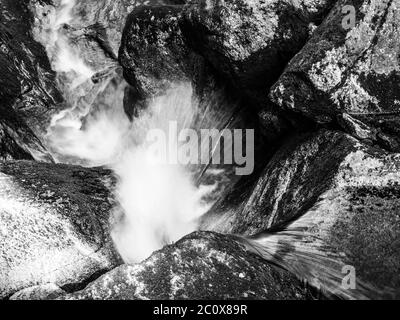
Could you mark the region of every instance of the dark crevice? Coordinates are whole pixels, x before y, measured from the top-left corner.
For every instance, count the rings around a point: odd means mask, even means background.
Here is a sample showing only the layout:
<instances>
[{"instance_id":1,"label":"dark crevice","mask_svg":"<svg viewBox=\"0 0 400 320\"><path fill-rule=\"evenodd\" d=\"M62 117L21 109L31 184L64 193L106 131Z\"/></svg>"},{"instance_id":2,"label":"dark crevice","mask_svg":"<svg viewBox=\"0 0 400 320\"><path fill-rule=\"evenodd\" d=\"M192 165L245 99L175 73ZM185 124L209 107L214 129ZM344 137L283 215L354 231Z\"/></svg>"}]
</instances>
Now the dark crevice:
<instances>
[{"instance_id":1,"label":"dark crevice","mask_svg":"<svg viewBox=\"0 0 400 320\"><path fill-rule=\"evenodd\" d=\"M89 277L86 279L78 283L71 283L60 286L61 289L67 293L70 294L80 291L84 289L90 284L112 270L114 269L103 269L97 271Z\"/></svg>"}]
</instances>

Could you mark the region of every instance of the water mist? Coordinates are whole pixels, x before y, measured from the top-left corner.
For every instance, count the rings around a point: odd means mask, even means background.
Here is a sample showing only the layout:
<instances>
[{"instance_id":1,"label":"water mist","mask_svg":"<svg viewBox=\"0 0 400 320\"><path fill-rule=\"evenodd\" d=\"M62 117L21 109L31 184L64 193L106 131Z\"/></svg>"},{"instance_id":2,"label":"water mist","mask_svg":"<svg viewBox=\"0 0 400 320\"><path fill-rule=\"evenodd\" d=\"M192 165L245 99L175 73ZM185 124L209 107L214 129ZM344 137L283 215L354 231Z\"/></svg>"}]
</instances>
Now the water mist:
<instances>
[{"instance_id":1,"label":"water mist","mask_svg":"<svg viewBox=\"0 0 400 320\"><path fill-rule=\"evenodd\" d=\"M181 129L190 127L199 115L198 104L194 98L191 85L186 83L176 84L162 96L156 98L149 102L149 107L132 124L123 111L123 98L125 82L116 76L107 78L99 84L93 84L92 79L96 72L85 61L82 54L71 43L65 25L74 23L74 12L75 0L62 0L58 7L45 7L47 20L45 24L35 30L36 38L45 46L53 68L56 72L67 105L65 110L54 116L48 130L47 143L57 161L88 166L106 166L112 169L118 178L115 193L118 204L115 208L112 219L112 237L123 259L128 263L139 262L164 245L175 241L197 229L197 219L209 209L212 203L204 200L214 186L197 186L192 169L186 166L156 162L149 146L146 142L146 133L153 129L167 130L170 121L175 121ZM97 102L102 99L102 95L108 96L107 106L98 107Z\"/></svg>"},{"instance_id":2,"label":"water mist","mask_svg":"<svg viewBox=\"0 0 400 320\"><path fill-rule=\"evenodd\" d=\"M90 166L106 166L112 169L118 178L115 193L117 203L111 219L113 240L124 261L128 263L139 262L164 245L175 241L198 228L197 221L213 204L209 197L219 185L199 183L198 172L219 175L221 171L202 166L195 168L183 165L157 161L151 147L146 140L146 134L153 129L167 130L171 121L176 121L178 129L225 128L232 115L212 110L202 110L194 97L191 85L187 83L175 84L163 95L150 100L147 107L133 122L129 121L123 110L123 98L125 83L120 79L111 77L94 86L91 78L97 73L86 63L77 49L71 46L63 26L74 21L75 0L62 0L59 8L50 7L47 26L36 29L36 37L46 48L53 67L57 74L67 105L65 109L54 117L48 132L48 144L57 161ZM319 239L311 239L303 230L317 222L316 217L305 216L280 231L268 232L249 238L238 236L233 237L248 250L277 266L288 270L300 278L306 280L316 287L321 287L329 293L338 295L344 298L366 298L371 289L360 282L358 291L350 292L339 289L343 256L334 254ZM105 107L99 108L95 102L110 89L110 99Z\"/></svg>"}]
</instances>

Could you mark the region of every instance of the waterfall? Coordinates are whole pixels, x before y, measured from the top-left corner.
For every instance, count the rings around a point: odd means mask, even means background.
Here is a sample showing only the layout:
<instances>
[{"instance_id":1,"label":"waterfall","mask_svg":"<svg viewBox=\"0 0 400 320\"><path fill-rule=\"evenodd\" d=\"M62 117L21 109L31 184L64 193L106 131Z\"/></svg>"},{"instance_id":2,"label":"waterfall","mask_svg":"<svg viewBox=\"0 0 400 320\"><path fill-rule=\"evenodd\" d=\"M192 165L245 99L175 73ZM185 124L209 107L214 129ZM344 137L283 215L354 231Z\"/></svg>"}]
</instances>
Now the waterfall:
<instances>
[{"instance_id":1,"label":"waterfall","mask_svg":"<svg viewBox=\"0 0 400 320\"><path fill-rule=\"evenodd\" d=\"M124 112L123 103L124 92L127 85L115 69L96 69L84 59L84 55L69 36L70 29L79 20L75 12L79 0L61 0L58 6L48 6L38 9L41 15L36 20L35 37L46 49L65 99L64 109L53 117L47 136L47 145L58 162L83 165L88 167L105 166L111 169L117 178L115 193L116 204L110 220L112 238L118 251L126 263L133 264L141 261L165 245L177 241L185 235L197 230L199 220L214 204L216 191L222 187L215 177L223 175L226 169L211 165L211 161L194 165L168 161L171 149L176 150L184 143L169 134L172 122L178 132L189 128L197 133L203 129L212 128L223 129L230 125L235 112L228 112L220 106L219 101L199 102L190 83L174 83L164 94L149 99L147 109L141 110L134 121L130 121ZM332 248L308 231L312 228L324 229L317 213L308 213L280 229L271 229L251 237L236 235L230 236L248 251L259 256L270 264L286 270L327 294L347 299L366 299L381 292L376 288L357 279L357 289L351 290L342 286L346 257L340 248ZM166 133L165 150L155 150L147 135L155 130ZM200 153L199 158L206 158L215 152L218 142L210 147L209 142L193 141ZM233 146L234 142L224 140L224 145ZM105 78L95 76L99 74L106 74ZM100 103L103 98L107 103ZM219 107L212 108L213 103ZM233 179L227 182L233 184Z\"/></svg>"},{"instance_id":2,"label":"waterfall","mask_svg":"<svg viewBox=\"0 0 400 320\"><path fill-rule=\"evenodd\" d=\"M53 117L47 136L47 143L56 161L89 166L107 166L113 170L118 179L115 194L118 201L111 219L112 238L123 259L128 263L136 263L148 257L151 253L167 244L178 240L183 236L196 230L198 218L211 208L212 202L206 200L212 191L216 188L215 184L202 185L197 183L195 172L202 170L179 164L171 164L167 162L153 161L152 150L146 142L146 133L154 129L168 130L169 125L173 120L180 129L203 125L210 121L199 109L199 105L194 96L190 83L180 83L173 86L165 94L150 101L149 106L140 116L131 123L123 111L124 80L113 85L114 78L110 78L99 84L94 84L91 79L95 73L85 62L77 48L72 46L66 32L68 25L74 22L74 10L75 0L63 0L57 8L49 7L42 9L48 11L46 27L36 28L36 38L45 46L53 68L56 72L67 105L65 109ZM112 99L106 107L98 108L95 100L107 90L114 90L108 94ZM209 127L219 126L226 119L221 115L214 123L208 123ZM170 138L169 145L176 143ZM220 172L210 170L211 174Z\"/></svg>"}]
</instances>

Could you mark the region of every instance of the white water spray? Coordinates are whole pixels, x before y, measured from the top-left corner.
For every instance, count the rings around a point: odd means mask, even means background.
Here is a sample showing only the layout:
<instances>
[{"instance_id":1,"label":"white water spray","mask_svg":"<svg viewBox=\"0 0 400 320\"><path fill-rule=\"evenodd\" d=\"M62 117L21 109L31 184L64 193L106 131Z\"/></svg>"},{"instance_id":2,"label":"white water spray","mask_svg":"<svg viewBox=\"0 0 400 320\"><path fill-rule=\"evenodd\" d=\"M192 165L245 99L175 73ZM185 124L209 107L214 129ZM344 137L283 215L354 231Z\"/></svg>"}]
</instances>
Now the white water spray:
<instances>
[{"instance_id":1,"label":"white water spray","mask_svg":"<svg viewBox=\"0 0 400 320\"><path fill-rule=\"evenodd\" d=\"M146 133L153 129L167 130L170 121L176 121L181 128L188 127L196 115L196 103L192 98L191 86L187 84L181 84L171 89L163 96L154 99L147 110L132 125L120 149L121 153L116 157L117 161L111 166L119 178L117 197L121 207L116 208L112 236L120 253L126 262L131 263L140 261L148 256L154 251L167 244L178 240L187 234L198 229L198 219L211 208L212 203L207 203L204 199L213 190L215 186L196 186L192 173L187 166L159 161L159 157L155 157L152 149L146 142ZM167 143L178 143L171 140Z\"/></svg>"},{"instance_id":2,"label":"white water spray","mask_svg":"<svg viewBox=\"0 0 400 320\"><path fill-rule=\"evenodd\" d=\"M93 166L105 165L111 168L117 176L118 180L115 193L118 201L112 220L112 236L116 246L126 263L137 263L166 244L176 241L185 235L197 229L197 219L212 206L204 201L204 197L213 190L213 186L196 186L193 175L188 167L153 161L151 150L146 143L146 133L152 129L166 129L170 121L176 121L180 128L188 128L199 115L198 105L193 96L192 87L188 84L178 84L169 90L165 95L152 100L147 110L131 124L123 110L123 97L125 84L121 81L114 85L110 78L100 84L94 85L91 81L94 71L87 66L79 51L70 44L64 25L74 23L74 12L75 0L62 0L59 7L48 10L49 23L35 35L45 46L54 69L57 73L68 107L54 117L48 132L48 144L55 158L63 162ZM107 95L106 107L98 108L96 102L101 95Z\"/></svg>"},{"instance_id":3,"label":"white water spray","mask_svg":"<svg viewBox=\"0 0 400 320\"><path fill-rule=\"evenodd\" d=\"M374 299L377 297L383 297L384 293L393 294L392 290L388 287L384 291L369 283L365 282L358 278L355 279L355 288L349 288L343 285L345 277L344 270L347 265L346 260L346 254L337 250L329 245L310 231L314 228L322 229L327 226L324 222L324 217L320 215L318 211L312 211L302 216L279 230L262 232L252 237L234 236L234 239L244 246L245 249L259 256L270 263L271 263L294 274L297 278L302 280L321 291L326 297L337 297L341 299L356 300L365 300Z\"/></svg>"},{"instance_id":4,"label":"white water spray","mask_svg":"<svg viewBox=\"0 0 400 320\"><path fill-rule=\"evenodd\" d=\"M36 39L43 44L46 49L54 71L61 73L71 73L74 80L69 89L74 89L92 77L95 73L83 60L80 56L79 51L71 46L63 28L73 22L74 18L73 10L76 4L76 0L61 0L59 6L60 7L47 6L43 8L42 13L46 15L45 21L42 25L40 31L36 31L35 34Z\"/></svg>"},{"instance_id":5,"label":"white water spray","mask_svg":"<svg viewBox=\"0 0 400 320\"><path fill-rule=\"evenodd\" d=\"M113 169L118 177L116 195L119 205L115 209L112 224L112 237L123 259L128 263L134 263L140 261L165 244L172 242L197 229L197 219L210 209L212 203L203 201L212 191L215 186L197 186L194 182L192 173L187 167L156 162L145 140L146 132L152 129L167 129L169 121L176 121L180 128L190 128L197 117L197 128L208 127L221 128L221 124L226 123L226 115L220 112L221 118L216 117L206 110L201 113L196 102L192 97L191 87L187 84L180 84L168 91L164 96L154 99L147 110L133 123L129 122L123 111L122 104L123 84L118 85L115 91L115 101L109 104L109 108L103 109L93 112L93 103L98 95L106 90L111 82L107 81L102 85L94 88L90 81L94 73L81 57L80 52L71 46L63 29L64 25L74 21L73 10L77 0L62 0L59 8L49 15L49 25L45 32L39 33L39 40L46 48L54 69L59 75L63 74L61 84L70 107L54 117L49 133L49 143L56 156L71 158L66 162L77 163L85 162L88 166L106 165ZM344 257L330 248L320 240L307 233L311 226L317 226L317 218L307 215L288 225L284 230L263 233L251 238L237 236L233 237L248 250L258 255L267 261L289 271L327 293L350 299L364 299L369 297L371 292L377 292L375 288L360 282L356 291L347 291L340 287ZM208 123L213 116L214 123Z\"/></svg>"}]
</instances>

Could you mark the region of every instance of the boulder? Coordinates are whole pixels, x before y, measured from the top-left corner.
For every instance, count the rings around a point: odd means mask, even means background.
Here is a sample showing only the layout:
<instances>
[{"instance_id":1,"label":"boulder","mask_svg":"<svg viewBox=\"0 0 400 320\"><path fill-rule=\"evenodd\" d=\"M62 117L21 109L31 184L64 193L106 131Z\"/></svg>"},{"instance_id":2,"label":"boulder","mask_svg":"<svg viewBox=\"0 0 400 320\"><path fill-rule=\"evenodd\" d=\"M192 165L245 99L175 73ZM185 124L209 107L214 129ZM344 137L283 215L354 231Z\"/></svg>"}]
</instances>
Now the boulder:
<instances>
[{"instance_id":1,"label":"boulder","mask_svg":"<svg viewBox=\"0 0 400 320\"><path fill-rule=\"evenodd\" d=\"M342 269L337 270L342 276L336 284L338 289L344 283L349 285L347 275L353 275L358 283L364 284L364 288L354 288L363 292L366 297L374 299L400 299L400 293L400 156L382 153L378 150L361 150L350 153L340 166L339 173L335 179L335 186L324 192L311 208L299 219L286 229L291 230L301 230L304 238L289 237L285 247L292 247L285 253L288 255L305 252L322 252L327 256L340 256ZM318 239L314 243L310 243L309 239ZM322 280L325 273L321 272Z\"/></svg>"},{"instance_id":2,"label":"boulder","mask_svg":"<svg viewBox=\"0 0 400 320\"><path fill-rule=\"evenodd\" d=\"M31 29L33 22L33 16L29 10L28 2L5 0L0 3L1 14L0 19L0 158L29 159L35 159L43 161L51 161L51 158L43 146L43 135L46 127L49 123L51 115L56 111L62 99L55 82L55 75L52 70L44 48L34 40L31 34Z\"/></svg>"},{"instance_id":3,"label":"boulder","mask_svg":"<svg viewBox=\"0 0 400 320\"><path fill-rule=\"evenodd\" d=\"M125 265L115 269L92 283L82 291L62 296L58 298L72 300L78 299L115 300L152 299L162 300L169 299L272 299L303 299L312 297L310 291L291 275L284 271L273 268L255 255L246 252L231 237L210 233L200 232L189 235L175 244L166 247L155 253L147 260L139 264L131 266Z\"/></svg>"},{"instance_id":4,"label":"boulder","mask_svg":"<svg viewBox=\"0 0 400 320\"><path fill-rule=\"evenodd\" d=\"M124 70L124 76L131 86L126 92L124 104L124 108L131 117L140 114L140 110L145 109L152 97L163 95L170 88L176 86L177 83L188 82L192 84L193 96L198 102L198 120L194 125L196 129L216 128L221 130L226 124L232 129L232 118L234 123L241 123L236 128L254 128L257 132L257 138L267 145L269 156L275 149L275 144L291 127L290 123L280 115L270 110L263 113L261 121L258 117L257 110L252 109L248 99L244 97L241 91L235 89L203 55L192 48L190 42L183 26L183 16L186 6L179 5L161 6L150 5L135 9L129 16L124 31L119 56L120 62Z\"/></svg>"},{"instance_id":5,"label":"boulder","mask_svg":"<svg viewBox=\"0 0 400 320\"><path fill-rule=\"evenodd\" d=\"M185 5L157 6L153 5L137 8L129 15L124 31L119 55L119 59L124 71L124 76L132 87L127 90L124 108L131 117L139 113L135 108L140 110L146 108L146 98L161 95L177 82L187 81L192 83L195 95L203 104L202 109L216 113L230 115L236 107L254 118L258 117L259 109L263 109L255 122L262 125L262 136L270 153L274 152L276 142L292 129L292 122L306 124L302 119L295 119L288 111L284 114L277 112L267 101L267 84L254 73L256 69L261 70L264 79L270 77L271 85L277 78L270 69L283 70L284 65L305 42L308 37L308 24L298 18L293 19L307 29L303 36L293 35L277 52L274 48L280 45L281 40L273 40L275 29L267 35L266 31L271 26L270 15L280 15L283 9L297 17L296 9L290 4L283 5L256 3L244 3L240 1L215 3L211 0L212 9L208 8L203 1L190 1ZM332 1L322 1L317 4L305 1L297 9L311 21L320 21ZM236 62L229 58L223 59L224 55L235 51L234 46L239 46L241 51L247 52ZM263 103L252 103L256 85L263 90ZM255 27L258 31L257 39L261 38L255 48L251 48L251 42L246 43L246 39L253 39L251 32ZM240 76L225 71L227 64L232 65ZM224 40L229 33L238 39L230 43ZM238 85L239 78L251 79L247 84ZM257 15L245 14L247 9L257 11ZM220 61L213 58L221 47ZM212 27L209 31L203 24L211 23ZM275 60L283 60L282 65L278 67ZM213 37L209 35L220 32L220 36ZM253 128L254 123L249 123L246 128ZM291 27L297 31L302 32L300 27ZM246 76L242 75L248 69L252 69ZM283 38L283 25L279 34ZM239 20L247 21L240 25ZM231 26L231 17L235 19ZM296 49L290 51L290 46ZM240 28L240 32L234 31Z\"/></svg>"},{"instance_id":6,"label":"boulder","mask_svg":"<svg viewBox=\"0 0 400 320\"><path fill-rule=\"evenodd\" d=\"M48 153L41 141L28 126L24 120L11 110L5 110L0 105L0 160L38 160L46 162L52 162L53 160L52 156Z\"/></svg>"},{"instance_id":7,"label":"boulder","mask_svg":"<svg viewBox=\"0 0 400 320\"><path fill-rule=\"evenodd\" d=\"M113 203L109 189L114 183L110 171L98 168L90 169L65 165L58 165L24 161L0 162L0 233L2 240L0 246L0 298L5 298L25 288L52 283L68 291L82 288L82 284L105 270L110 270L121 262L110 238L109 221Z\"/></svg>"},{"instance_id":8,"label":"boulder","mask_svg":"<svg viewBox=\"0 0 400 320\"><path fill-rule=\"evenodd\" d=\"M81 28L83 27L98 26L103 30L105 38L106 38L110 46L111 51L115 57L117 56L121 41L121 37L126 18L127 18L128 14L136 8L148 5L163 5L176 4L176 5L185 3L185 0L118 0L114 1L102 0L90 0L86 1L78 1L75 6L74 11L79 18L71 25Z\"/></svg>"},{"instance_id":9,"label":"boulder","mask_svg":"<svg viewBox=\"0 0 400 320\"><path fill-rule=\"evenodd\" d=\"M367 145L360 144L358 140L345 133L323 130L316 133L309 133L289 138L269 162L258 180L254 182L252 187L248 184L234 190L225 199L221 199L203 219L203 228L211 228L215 231L250 235L295 219L303 214L317 202L321 195L331 189L347 187L346 182L339 181L351 159L355 159L353 155L359 153L365 154L366 159L378 159L387 157L385 165L390 166L390 155L381 149L376 149ZM368 163L358 161L351 165L356 174L363 174L361 166ZM397 176L395 170L397 158L393 155L393 178L390 183L395 185ZM382 179L377 179L376 184L382 183L382 189L389 183L382 172ZM220 219L221 223L214 223L215 219ZM382 156L378 157L380 152Z\"/></svg>"},{"instance_id":10,"label":"boulder","mask_svg":"<svg viewBox=\"0 0 400 320\"><path fill-rule=\"evenodd\" d=\"M119 55L119 59L124 71L124 76L130 85L126 93L124 106L130 115L140 115L140 109L145 109L150 98L163 95L171 88L184 83L190 83L195 96L203 106L203 110L210 106L213 113L217 107L209 104L218 104L219 109L226 109L224 86L215 75L214 70L205 62L204 58L194 52L187 45L179 24L183 5L153 6L140 7L131 12L127 20L122 39ZM214 98L213 94L220 97Z\"/></svg>"},{"instance_id":11,"label":"boulder","mask_svg":"<svg viewBox=\"0 0 400 320\"><path fill-rule=\"evenodd\" d=\"M341 163L356 147L358 143L356 139L342 133L323 131L318 134L308 133L287 139L277 153L274 155L256 181L249 181L245 184L237 185L225 198L221 198L203 219L202 229L228 233L251 235L290 220L301 215L316 202L321 194L332 186L332 180L340 173L338 169Z\"/></svg>"},{"instance_id":12,"label":"boulder","mask_svg":"<svg viewBox=\"0 0 400 320\"><path fill-rule=\"evenodd\" d=\"M271 99L285 110L293 110L306 116L319 123L336 122L339 116L338 122L345 131L365 140L365 131L371 132L366 137L392 151L400 151L399 121L400 89L400 62L399 58L400 50L400 4L396 1L354 1L340 0L336 5L322 25L316 30L307 45L294 57L281 77L271 90ZM354 130L356 122L364 131L359 137L360 130Z\"/></svg>"},{"instance_id":13,"label":"boulder","mask_svg":"<svg viewBox=\"0 0 400 320\"><path fill-rule=\"evenodd\" d=\"M239 202L230 201L239 197L239 190L217 204L203 220L202 229L244 235L254 235L257 240L259 233L275 237L266 242L272 251L279 248L282 253L285 267L303 270L297 275L308 280L323 279L323 270L332 267L324 264L326 256L333 256L335 263L342 267L351 266L355 268L358 280L370 287L363 296L371 298L398 297L400 290L400 279L398 271L400 267L400 155L388 153L381 149L364 145L354 138L342 133L323 130L317 133L293 138L284 145L267 166L261 177L255 184L251 192L247 191ZM338 289L343 278L336 278L334 283ZM341 275L342 269L333 271Z\"/></svg>"},{"instance_id":14,"label":"boulder","mask_svg":"<svg viewBox=\"0 0 400 320\"><path fill-rule=\"evenodd\" d=\"M287 129L287 124L279 115L272 116L266 120L266 126L269 130L262 130L256 112L248 112L247 104L238 92L232 90L209 63L200 55L194 52L187 44L180 24L182 17L182 5L161 6L151 5L137 8L129 15L124 31L119 55L119 59L124 71L124 76L131 86L125 91L124 108L131 118L138 117L158 96L163 96L171 89L183 85L191 90L193 98L193 105L187 105L187 115L190 120L189 127L199 132L203 129L255 129L255 136L256 156L256 164L265 163L265 159L272 154L276 147L275 142ZM202 164L195 167L195 180L199 184L203 183L212 185L216 182L216 178L211 169L225 169L223 181L218 181L220 190L214 193L216 197L230 184L237 180L231 165L223 166L215 166L208 164ZM178 113L171 115L178 118Z\"/></svg>"},{"instance_id":15,"label":"boulder","mask_svg":"<svg viewBox=\"0 0 400 320\"><path fill-rule=\"evenodd\" d=\"M11 295L10 300L27 300L25 301L32 300L51 300L56 298L61 295L66 294L66 292L54 284L46 284L46 285L31 287L20 291L16 293L12 296Z\"/></svg>"},{"instance_id":16,"label":"boulder","mask_svg":"<svg viewBox=\"0 0 400 320\"><path fill-rule=\"evenodd\" d=\"M304 45L313 29L312 25L319 24L335 2L334 0L311 1L307 0L295 1L287 0L257 1L235 0L231 1L207 0L192 0L185 7L183 16L182 27L191 47L204 57L222 74L239 89L244 91L249 99L260 108L265 108L267 104L268 89L278 78L287 63Z\"/></svg>"},{"instance_id":17,"label":"boulder","mask_svg":"<svg viewBox=\"0 0 400 320\"><path fill-rule=\"evenodd\" d=\"M104 39L106 39L110 47L110 53L115 57L117 56L122 33L126 18L131 11L137 6L143 5L140 1L132 0L123 0L111 1L103 0L99 1L93 0L81 1L77 2L74 8L74 12L77 18L72 24L73 27L83 30L87 28L86 30L90 30L90 27L97 26L102 30ZM85 34L90 35L90 32Z\"/></svg>"},{"instance_id":18,"label":"boulder","mask_svg":"<svg viewBox=\"0 0 400 320\"><path fill-rule=\"evenodd\" d=\"M135 87L143 97L157 94L163 92L170 87L172 83L181 82L188 79L187 75L190 56L190 52L186 45L179 27L179 18L182 6L144 6L136 9L128 17L124 31L119 55L121 64L124 69L124 74L129 83Z\"/></svg>"}]
</instances>

